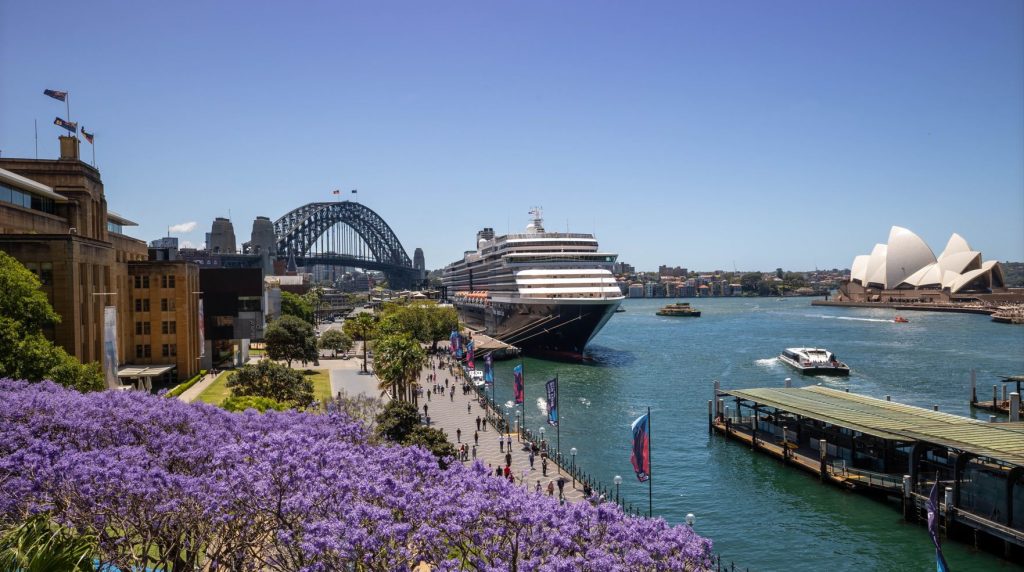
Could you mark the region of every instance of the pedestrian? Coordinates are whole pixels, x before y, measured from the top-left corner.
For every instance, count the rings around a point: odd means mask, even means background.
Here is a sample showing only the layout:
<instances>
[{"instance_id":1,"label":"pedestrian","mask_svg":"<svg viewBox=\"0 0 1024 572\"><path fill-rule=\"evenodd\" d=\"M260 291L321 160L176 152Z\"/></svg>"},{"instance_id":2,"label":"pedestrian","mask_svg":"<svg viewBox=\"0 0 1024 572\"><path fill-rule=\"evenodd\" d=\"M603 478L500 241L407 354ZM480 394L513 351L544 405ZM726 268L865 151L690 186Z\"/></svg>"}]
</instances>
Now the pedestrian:
<instances>
[{"instance_id":1,"label":"pedestrian","mask_svg":"<svg viewBox=\"0 0 1024 572\"><path fill-rule=\"evenodd\" d=\"M557 484L559 492L559 497L564 497L564 488L566 480L564 478L560 478L558 479L557 480Z\"/></svg>"},{"instance_id":2,"label":"pedestrian","mask_svg":"<svg viewBox=\"0 0 1024 572\"><path fill-rule=\"evenodd\" d=\"M549 483L547 487L547 491L549 496L554 496L554 490L555 486L553 481L549 481Z\"/></svg>"},{"instance_id":3,"label":"pedestrian","mask_svg":"<svg viewBox=\"0 0 1024 572\"><path fill-rule=\"evenodd\" d=\"M499 445L501 452L504 452L504 441L503 437L499 435Z\"/></svg>"},{"instance_id":4,"label":"pedestrian","mask_svg":"<svg viewBox=\"0 0 1024 572\"><path fill-rule=\"evenodd\" d=\"M461 428L457 428L456 434L457 432L457 442L461 443Z\"/></svg>"},{"instance_id":5,"label":"pedestrian","mask_svg":"<svg viewBox=\"0 0 1024 572\"><path fill-rule=\"evenodd\" d=\"M481 425L484 431L488 430L487 429L487 422L486 418L485 418L481 420Z\"/></svg>"},{"instance_id":6,"label":"pedestrian","mask_svg":"<svg viewBox=\"0 0 1024 572\"><path fill-rule=\"evenodd\" d=\"M534 466L535 456L532 450L531 450L529 454L529 458L530 468L532 470L534 470Z\"/></svg>"},{"instance_id":7,"label":"pedestrian","mask_svg":"<svg viewBox=\"0 0 1024 572\"><path fill-rule=\"evenodd\" d=\"M478 415L476 419L476 423L477 431L479 431L481 427L481 417Z\"/></svg>"},{"instance_id":8,"label":"pedestrian","mask_svg":"<svg viewBox=\"0 0 1024 572\"><path fill-rule=\"evenodd\" d=\"M471 402L467 402L467 414L471 414Z\"/></svg>"},{"instance_id":9,"label":"pedestrian","mask_svg":"<svg viewBox=\"0 0 1024 572\"><path fill-rule=\"evenodd\" d=\"M502 471L500 467L499 468L495 468L495 476L500 477L502 476Z\"/></svg>"},{"instance_id":10,"label":"pedestrian","mask_svg":"<svg viewBox=\"0 0 1024 572\"><path fill-rule=\"evenodd\" d=\"M477 446L479 443L479 434L480 433L476 432L474 434L474 442Z\"/></svg>"},{"instance_id":11,"label":"pedestrian","mask_svg":"<svg viewBox=\"0 0 1024 572\"><path fill-rule=\"evenodd\" d=\"M472 448L472 458L475 460L477 457L477 446L475 443L474 446Z\"/></svg>"},{"instance_id":12,"label":"pedestrian","mask_svg":"<svg viewBox=\"0 0 1024 572\"><path fill-rule=\"evenodd\" d=\"M546 477L547 475L547 468L548 464L547 459L546 457L542 457L542 475Z\"/></svg>"},{"instance_id":13,"label":"pedestrian","mask_svg":"<svg viewBox=\"0 0 1024 572\"><path fill-rule=\"evenodd\" d=\"M511 453L511 449L509 449L509 451L505 453L506 466L510 466L511 464L512 458Z\"/></svg>"},{"instance_id":14,"label":"pedestrian","mask_svg":"<svg viewBox=\"0 0 1024 572\"><path fill-rule=\"evenodd\" d=\"M431 393L429 392L428 391L427 396L428 402L431 401Z\"/></svg>"},{"instance_id":15,"label":"pedestrian","mask_svg":"<svg viewBox=\"0 0 1024 572\"><path fill-rule=\"evenodd\" d=\"M509 434L506 439L506 444L509 451L513 450L512 449L512 439L510 434Z\"/></svg>"},{"instance_id":16,"label":"pedestrian","mask_svg":"<svg viewBox=\"0 0 1024 572\"><path fill-rule=\"evenodd\" d=\"M539 478L536 482L535 491L536 493L540 493L541 491L541 484Z\"/></svg>"},{"instance_id":17,"label":"pedestrian","mask_svg":"<svg viewBox=\"0 0 1024 572\"><path fill-rule=\"evenodd\" d=\"M511 470L509 466L506 466L503 471L506 478L510 475L511 475Z\"/></svg>"},{"instance_id":18,"label":"pedestrian","mask_svg":"<svg viewBox=\"0 0 1024 572\"><path fill-rule=\"evenodd\" d=\"M428 405L426 404L425 403L423 407L424 411L424 416L427 416L428 414Z\"/></svg>"},{"instance_id":19,"label":"pedestrian","mask_svg":"<svg viewBox=\"0 0 1024 572\"><path fill-rule=\"evenodd\" d=\"M450 394L450 401L453 402L454 400L454 394L455 390L454 385L451 389Z\"/></svg>"}]
</instances>

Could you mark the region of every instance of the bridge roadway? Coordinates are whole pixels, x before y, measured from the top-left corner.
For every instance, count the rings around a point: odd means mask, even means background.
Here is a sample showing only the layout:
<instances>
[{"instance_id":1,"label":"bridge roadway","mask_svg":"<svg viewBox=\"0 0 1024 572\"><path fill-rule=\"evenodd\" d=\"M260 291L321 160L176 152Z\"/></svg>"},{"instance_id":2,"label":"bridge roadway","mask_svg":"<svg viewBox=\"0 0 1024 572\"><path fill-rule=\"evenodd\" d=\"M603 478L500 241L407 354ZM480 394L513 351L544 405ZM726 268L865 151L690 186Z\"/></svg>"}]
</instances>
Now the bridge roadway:
<instances>
[{"instance_id":1,"label":"bridge roadway","mask_svg":"<svg viewBox=\"0 0 1024 572\"><path fill-rule=\"evenodd\" d=\"M446 366L433 368L429 364L421 373L420 382L425 394L418 400L421 415L426 404L431 426L442 430L457 448L464 443L469 443L470 451L468 465L474 461L472 452L476 434L480 437L476 449L476 457L494 473L495 468L505 466L505 445L499 446L499 437L505 439L510 435L512 440L512 472L516 479L516 484L522 486L524 477L528 488L533 492L540 481L542 493L546 495L549 483L554 483L554 495L558 495L557 479L565 477L564 496L569 503L584 500L581 482L577 481L574 489L572 478L568 472L560 468L552 459L548 460L547 476L543 474L541 456L535 456L534 467L530 467L528 442L518 440L516 433L499 433L489 421L476 432L476 420L478 416L483 419L487 414L480 404L476 390L464 394L457 370ZM431 393L429 401L427 396L434 384L428 381L428 374L436 372L442 387L447 377L448 387L443 395ZM431 363L436 364L439 357L431 356ZM454 396L450 391L455 387ZM457 433L461 429L461 438Z\"/></svg>"}]
</instances>

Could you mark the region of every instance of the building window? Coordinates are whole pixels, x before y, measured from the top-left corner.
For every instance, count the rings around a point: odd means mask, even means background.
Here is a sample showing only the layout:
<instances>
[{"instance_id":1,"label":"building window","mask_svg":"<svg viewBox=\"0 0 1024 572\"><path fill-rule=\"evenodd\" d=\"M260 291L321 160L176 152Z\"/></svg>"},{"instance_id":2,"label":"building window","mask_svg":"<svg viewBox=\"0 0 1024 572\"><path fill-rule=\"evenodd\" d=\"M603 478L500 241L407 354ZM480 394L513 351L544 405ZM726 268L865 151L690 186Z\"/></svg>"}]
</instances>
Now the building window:
<instances>
[{"instance_id":1,"label":"building window","mask_svg":"<svg viewBox=\"0 0 1024 572\"><path fill-rule=\"evenodd\" d=\"M151 346L148 344L143 344L141 345L136 345L136 358L147 358L151 357Z\"/></svg>"},{"instance_id":2,"label":"building window","mask_svg":"<svg viewBox=\"0 0 1024 572\"><path fill-rule=\"evenodd\" d=\"M134 284L135 288L149 288L150 284L149 275L139 276L138 275L134 277Z\"/></svg>"},{"instance_id":3,"label":"building window","mask_svg":"<svg viewBox=\"0 0 1024 572\"><path fill-rule=\"evenodd\" d=\"M162 344L162 357L176 357L176 344Z\"/></svg>"},{"instance_id":4,"label":"building window","mask_svg":"<svg viewBox=\"0 0 1024 572\"><path fill-rule=\"evenodd\" d=\"M144 346L143 344L144 356L146 358L150 358L151 356L151 347L149 344L145 344Z\"/></svg>"},{"instance_id":5,"label":"building window","mask_svg":"<svg viewBox=\"0 0 1024 572\"><path fill-rule=\"evenodd\" d=\"M171 289L175 288L175 275L161 275L161 287L164 288L171 288Z\"/></svg>"},{"instance_id":6,"label":"building window","mask_svg":"<svg viewBox=\"0 0 1024 572\"><path fill-rule=\"evenodd\" d=\"M150 326L150 322L146 321L137 321L135 323L136 335L149 335L151 332Z\"/></svg>"},{"instance_id":7,"label":"building window","mask_svg":"<svg viewBox=\"0 0 1024 572\"><path fill-rule=\"evenodd\" d=\"M136 358L142 358L143 356L143 346L141 345L136 345L136 353L135 351Z\"/></svg>"},{"instance_id":8,"label":"building window","mask_svg":"<svg viewBox=\"0 0 1024 572\"><path fill-rule=\"evenodd\" d=\"M174 298L161 298L161 311L174 311L175 307Z\"/></svg>"},{"instance_id":9,"label":"building window","mask_svg":"<svg viewBox=\"0 0 1024 572\"><path fill-rule=\"evenodd\" d=\"M163 321L161 329L162 334L176 334L176 321Z\"/></svg>"}]
</instances>

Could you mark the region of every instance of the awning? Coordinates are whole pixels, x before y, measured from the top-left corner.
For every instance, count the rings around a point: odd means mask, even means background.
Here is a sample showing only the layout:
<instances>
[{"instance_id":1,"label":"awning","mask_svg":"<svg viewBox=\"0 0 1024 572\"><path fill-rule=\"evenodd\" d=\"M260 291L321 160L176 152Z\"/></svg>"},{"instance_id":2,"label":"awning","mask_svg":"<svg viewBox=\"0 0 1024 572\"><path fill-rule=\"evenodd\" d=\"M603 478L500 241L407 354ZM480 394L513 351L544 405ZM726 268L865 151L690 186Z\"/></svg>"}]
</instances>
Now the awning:
<instances>
[{"instance_id":1,"label":"awning","mask_svg":"<svg viewBox=\"0 0 1024 572\"><path fill-rule=\"evenodd\" d=\"M153 365L151 366L124 366L119 369L118 374L118 378L134 378L157 377L169 371L173 370L176 366L172 365Z\"/></svg>"}]
</instances>

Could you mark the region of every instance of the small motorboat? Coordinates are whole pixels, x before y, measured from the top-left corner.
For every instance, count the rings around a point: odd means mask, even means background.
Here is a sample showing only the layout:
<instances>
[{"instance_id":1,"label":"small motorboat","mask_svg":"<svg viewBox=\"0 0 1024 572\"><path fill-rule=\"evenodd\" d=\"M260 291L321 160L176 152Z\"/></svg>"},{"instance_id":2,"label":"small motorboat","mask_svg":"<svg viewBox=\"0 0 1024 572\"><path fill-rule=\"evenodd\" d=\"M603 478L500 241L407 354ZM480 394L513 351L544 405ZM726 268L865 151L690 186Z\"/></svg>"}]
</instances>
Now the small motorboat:
<instances>
[{"instance_id":1,"label":"small motorboat","mask_svg":"<svg viewBox=\"0 0 1024 572\"><path fill-rule=\"evenodd\" d=\"M779 357L781 361L795 368L805 375L849 376L850 367L836 358L835 354L828 350L819 348L786 348Z\"/></svg>"},{"instance_id":2,"label":"small motorboat","mask_svg":"<svg viewBox=\"0 0 1024 572\"><path fill-rule=\"evenodd\" d=\"M898 315L894 317L893 322L896 323L907 323L910 321L905 318Z\"/></svg>"}]
</instances>

